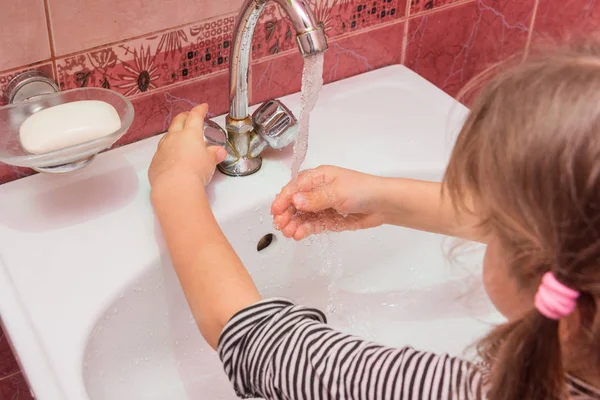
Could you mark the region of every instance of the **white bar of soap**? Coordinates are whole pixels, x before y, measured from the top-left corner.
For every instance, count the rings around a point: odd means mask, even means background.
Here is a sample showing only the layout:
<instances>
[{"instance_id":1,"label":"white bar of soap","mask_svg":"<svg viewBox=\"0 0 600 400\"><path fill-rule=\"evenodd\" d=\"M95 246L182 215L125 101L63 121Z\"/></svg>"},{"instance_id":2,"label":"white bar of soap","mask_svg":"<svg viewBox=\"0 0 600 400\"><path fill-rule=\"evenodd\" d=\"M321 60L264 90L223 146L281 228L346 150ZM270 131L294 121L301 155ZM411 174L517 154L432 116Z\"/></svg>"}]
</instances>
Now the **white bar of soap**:
<instances>
[{"instance_id":1,"label":"white bar of soap","mask_svg":"<svg viewBox=\"0 0 600 400\"><path fill-rule=\"evenodd\" d=\"M27 118L22 124L19 131L21 144L24 150L32 154L39 154L61 149L96 139L113 133L121 128L121 121L117 111L111 104L102 101L92 100L84 100L59 105L47 108L36 113Z\"/></svg>"}]
</instances>

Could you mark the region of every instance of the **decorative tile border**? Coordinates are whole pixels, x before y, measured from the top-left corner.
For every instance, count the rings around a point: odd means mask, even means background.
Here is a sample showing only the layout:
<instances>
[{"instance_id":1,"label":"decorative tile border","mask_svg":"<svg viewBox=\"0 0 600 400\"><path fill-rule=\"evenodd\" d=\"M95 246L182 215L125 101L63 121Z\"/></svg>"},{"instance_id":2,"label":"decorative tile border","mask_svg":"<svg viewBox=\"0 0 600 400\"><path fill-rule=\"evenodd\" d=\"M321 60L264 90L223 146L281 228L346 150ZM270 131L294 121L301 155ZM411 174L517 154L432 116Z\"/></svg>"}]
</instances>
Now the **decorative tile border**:
<instances>
[{"instance_id":1,"label":"decorative tile border","mask_svg":"<svg viewBox=\"0 0 600 400\"><path fill-rule=\"evenodd\" d=\"M135 97L157 89L162 88L223 70L228 68L230 50L235 18L233 14L214 19L114 45L108 46L56 60L57 72L59 84L62 90L90 86L104 87L117 91L128 97Z\"/></svg>"},{"instance_id":2,"label":"decorative tile border","mask_svg":"<svg viewBox=\"0 0 600 400\"><path fill-rule=\"evenodd\" d=\"M410 6L410 10L409 12L411 16L417 14L425 12L433 9L438 8L462 1L470 1L468 0L411 0Z\"/></svg>"},{"instance_id":3,"label":"decorative tile border","mask_svg":"<svg viewBox=\"0 0 600 400\"><path fill-rule=\"evenodd\" d=\"M109 88L132 98L166 87L228 69L233 32L235 25L235 13L198 23L103 47L57 59L56 64L59 85L63 90L89 86ZM407 0L310 0L311 7L330 39L368 29L404 17ZM288 51L296 48L294 31L288 19L278 5L270 4L264 10L255 32L252 51L254 61Z\"/></svg>"}]
</instances>

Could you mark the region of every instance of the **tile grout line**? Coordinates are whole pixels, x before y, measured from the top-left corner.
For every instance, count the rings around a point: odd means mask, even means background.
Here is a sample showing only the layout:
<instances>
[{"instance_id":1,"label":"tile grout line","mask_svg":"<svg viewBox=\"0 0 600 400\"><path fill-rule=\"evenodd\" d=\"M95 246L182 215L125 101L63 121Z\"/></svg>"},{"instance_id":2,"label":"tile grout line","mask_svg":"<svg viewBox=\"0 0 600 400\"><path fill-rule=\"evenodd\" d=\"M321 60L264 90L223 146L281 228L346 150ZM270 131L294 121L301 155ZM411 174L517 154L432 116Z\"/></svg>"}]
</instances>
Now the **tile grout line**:
<instances>
[{"instance_id":1,"label":"tile grout line","mask_svg":"<svg viewBox=\"0 0 600 400\"><path fill-rule=\"evenodd\" d=\"M22 371L20 370L13 372L6 375L2 377L0 377L0 382L1 382L10 378L18 375L22 373Z\"/></svg>"},{"instance_id":2,"label":"tile grout line","mask_svg":"<svg viewBox=\"0 0 600 400\"><path fill-rule=\"evenodd\" d=\"M530 23L528 35L525 47L525 51L523 57L523 59L527 58L529 54L535 27L535 22L537 19L537 14L539 3L540 0L535 0Z\"/></svg>"},{"instance_id":3,"label":"tile grout line","mask_svg":"<svg viewBox=\"0 0 600 400\"><path fill-rule=\"evenodd\" d=\"M52 67L54 81L58 82L58 76L56 62L56 55L54 35L53 28L51 23L50 10L48 0L43 0L47 29L48 41L50 49L50 55Z\"/></svg>"},{"instance_id":4,"label":"tile grout line","mask_svg":"<svg viewBox=\"0 0 600 400\"><path fill-rule=\"evenodd\" d=\"M128 97L130 101L141 99L149 96L165 92L166 91L184 86L190 84L196 83L210 78L217 77L220 75L224 75L228 73L230 69L225 69L218 71L214 72L194 78L195 79L190 79L165 86L160 87L151 91L135 95Z\"/></svg>"},{"instance_id":5,"label":"tile grout line","mask_svg":"<svg viewBox=\"0 0 600 400\"><path fill-rule=\"evenodd\" d=\"M53 62L52 61L52 59L46 59L44 60L22 66L20 66L0 71L0 76L1 76L15 72L29 69L38 67L45 64Z\"/></svg>"},{"instance_id":6,"label":"tile grout line","mask_svg":"<svg viewBox=\"0 0 600 400\"><path fill-rule=\"evenodd\" d=\"M400 64L405 66L406 52L407 46L408 34L410 19L411 0L407 0L406 8L405 13L405 18L406 18L403 32L401 54Z\"/></svg>"}]
</instances>

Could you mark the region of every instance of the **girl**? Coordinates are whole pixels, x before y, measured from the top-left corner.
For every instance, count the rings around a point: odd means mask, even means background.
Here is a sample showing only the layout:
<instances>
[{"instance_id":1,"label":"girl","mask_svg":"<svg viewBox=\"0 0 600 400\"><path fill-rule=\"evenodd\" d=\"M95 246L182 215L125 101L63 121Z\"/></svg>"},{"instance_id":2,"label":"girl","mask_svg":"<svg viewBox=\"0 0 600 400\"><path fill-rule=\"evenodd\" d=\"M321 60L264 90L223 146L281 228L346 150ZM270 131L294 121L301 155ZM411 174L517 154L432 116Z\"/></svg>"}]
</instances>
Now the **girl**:
<instances>
[{"instance_id":1,"label":"girl","mask_svg":"<svg viewBox=\"0 0 600 400\"><path fill-rule=\"evenodd\" d=\"M286 236L298 240L327 229L365 229L389 223L487 243L483 269L484 284L491 301L509 320L477 343L482 365L407 348L396 349L383 347L330 329L320 311L296 305L285 299L262 300L249 275L215 222L204 189L226 151L203 146L202 128L207 109L205 104L175 118L160 145L149 171L153 203L177 273L202 335L219 354L238 396L272 399L465 399L518 400L600 399L600 46L584 45L529 59L497 76L481 93L458 138L442 184L376 177L334 167L322 167L306 172L283 189L272 205L275 223Z\"/></svg>"}]
</instances>

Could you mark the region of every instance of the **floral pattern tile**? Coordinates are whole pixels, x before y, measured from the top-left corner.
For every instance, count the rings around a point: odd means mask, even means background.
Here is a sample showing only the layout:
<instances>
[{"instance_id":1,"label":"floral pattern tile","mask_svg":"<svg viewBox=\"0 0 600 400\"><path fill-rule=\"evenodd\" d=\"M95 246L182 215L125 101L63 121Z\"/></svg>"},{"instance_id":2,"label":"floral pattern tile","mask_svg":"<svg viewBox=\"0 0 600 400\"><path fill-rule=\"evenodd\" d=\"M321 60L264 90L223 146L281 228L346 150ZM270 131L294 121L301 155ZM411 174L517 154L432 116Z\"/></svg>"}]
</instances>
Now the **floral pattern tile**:
<instances>
[{"instance_id":1,"label":"floral pattern tile","mask_svg":"<svg viewBox=\"0 0 600 400\"><path fill-rule=\"evenodd\" d=\"M206 21L201 23L115 45L105 47L56 60L58 79L61 89L70 89L89 86L109 88L130 97L146 94L156 89L182 83L192 79L227 69L235 19L234 14Z\"/></svg>"},{"instance_id":2,"label":"floral pattern tile","mask_svg":"<svg viewBox=\"0 0 600 400\"><path fill-rule=\"evenodd\" d=\"M330 43L330 49L325 53L324 76L325 84L389 65L400 63L401 53L401 43L404 31L404 23L399 23L368 31L360 35L351 36ZM252 68L252 103L256 104L271 98L275 98L297 92L301 89L301 78L303 66L302 58L298 53L294 52L286 55L254 64Z\"/></svg>"},{"instance_id":3,"label":"floral pattern tile","mask_svg":"<svg viewBox=\"0 0 600 400\"><path fill-rule=\"evenodd\" d=\"M21 73L32 70L38 70L42 72L48 76L54 79L54 75L52 65L50 62L38 64L26 67L6 73L0 74L0 107L6 104L4 93L5 88L10 82L13 78Z\"/></svg>"},{"instance_id":4,"label":"floral pattern tile","mask_svg":"<svg viewBox=\"0 0 600 400\"><path fill-rule=\"evenodd\" d=\"M454 97L464 85L468 81L490 64L504 59L526 47L535 0L515 0L508 2L501 0L479 0L469 3L409 20L409 26L405 59L406 65Z\"/></svg>"}]
</instances>

